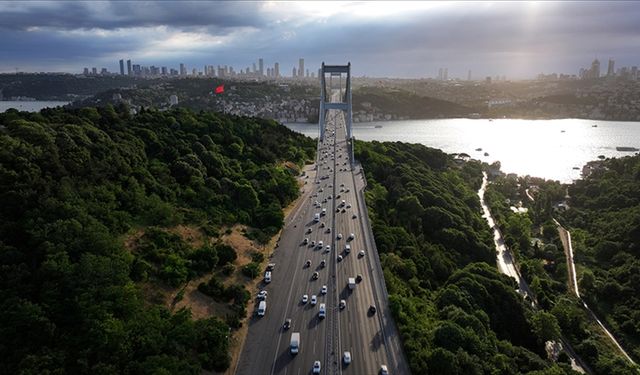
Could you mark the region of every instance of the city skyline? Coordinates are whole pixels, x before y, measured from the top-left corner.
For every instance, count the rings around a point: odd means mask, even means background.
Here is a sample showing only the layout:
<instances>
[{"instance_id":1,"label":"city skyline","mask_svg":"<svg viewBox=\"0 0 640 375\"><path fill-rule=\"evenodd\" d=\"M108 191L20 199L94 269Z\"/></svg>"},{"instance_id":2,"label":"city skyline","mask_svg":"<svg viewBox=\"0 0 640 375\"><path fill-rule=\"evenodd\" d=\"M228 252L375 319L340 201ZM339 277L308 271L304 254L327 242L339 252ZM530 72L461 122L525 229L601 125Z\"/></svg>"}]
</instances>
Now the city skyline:
<instances>
[{"instance_id":1,"label":"city skyline","mask_svg":"<svg viewBox=\"0 0 640 375\"><path fill-rule=\"evenodd\" d=\"M624 2L517 3L381 2L348 2L339 4L327 2L180 2L1 2L0 7L0 26L5 36L0 42L0 47L4 52L0 64L0 72L56 71L78 73L85 67L105 67L112 72L120 72L119 59L133 60L142 65L175 66L184 63L199 70L205 65L242 67L259 56L270 69L279 61L281 75L288 76L294 67L301 73L297 59L304 55L303 73L315 71L322 61L329 63L353 62L355 76L414 78L438 77L438 69L447 69L448 77L465 79L471 69L475 79L491 76L506 76L510 79L529 79L543 73L579 74L578 68L599 57L606 74L608 58L615 60L617 66L636 66L640 64L640 4Z\"/></svg>"}]
</instances>

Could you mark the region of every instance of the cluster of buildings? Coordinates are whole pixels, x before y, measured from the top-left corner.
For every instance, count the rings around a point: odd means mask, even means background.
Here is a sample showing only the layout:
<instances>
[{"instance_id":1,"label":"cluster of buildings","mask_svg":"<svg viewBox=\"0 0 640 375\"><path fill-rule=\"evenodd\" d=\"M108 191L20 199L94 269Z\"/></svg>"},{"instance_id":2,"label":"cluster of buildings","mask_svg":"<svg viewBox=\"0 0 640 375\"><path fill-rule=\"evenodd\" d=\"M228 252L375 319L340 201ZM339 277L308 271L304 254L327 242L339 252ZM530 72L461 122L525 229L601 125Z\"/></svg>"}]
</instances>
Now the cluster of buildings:
<instances>
[{"instance_id":1,"label":"cluster of buildings","mask_svg":"<svg viewBox=\"0 0 640 375\"><path fill-rule=\"evenodd\" d=\"M538 80L554 81L563 80L574 80L579 79L588 80L604 78L612 78L616 77L628 80L636 80L640 79L640 75L637 66L627 67L615 68L615 60L609 58L606 73L605 73L601 67L600 61L596 58L592 62L590 67L584 68L580 68L578 74L559 74L555 73L549 74L539 74L537 77Z\"/></svg>"},{"instance_id":2,"label":"cluster of buildings","mask_svg":"<svg viewBox=\"0 0 640 375\"><path fill-rule=\"evenodd\" d=\"M133 64L131 60L119 59L119 75L124 76L144 77L148 78L165 77L207 77L230 78L263 79L280 79L286 77L282 73L280 65L277 61L271 66L265 66L264 59L260 57L257 61L248 66L237 71L234 67L226 65L204 65L202 71L194 67L188 69L184 63L180 63L178 69L161 66L145 66L138 64ZM293 66L290 78L295 79L304 79L317 77L315 71L310 71L307 67L305 70L305 62L304 58L299 58L297 66ZM101 68L99 72L97 67L90 68L85 67L83 71L83 75L88 76L95 76L118 75L118 73L109 72L106 68Z\"/></svg>"}]
</instances>

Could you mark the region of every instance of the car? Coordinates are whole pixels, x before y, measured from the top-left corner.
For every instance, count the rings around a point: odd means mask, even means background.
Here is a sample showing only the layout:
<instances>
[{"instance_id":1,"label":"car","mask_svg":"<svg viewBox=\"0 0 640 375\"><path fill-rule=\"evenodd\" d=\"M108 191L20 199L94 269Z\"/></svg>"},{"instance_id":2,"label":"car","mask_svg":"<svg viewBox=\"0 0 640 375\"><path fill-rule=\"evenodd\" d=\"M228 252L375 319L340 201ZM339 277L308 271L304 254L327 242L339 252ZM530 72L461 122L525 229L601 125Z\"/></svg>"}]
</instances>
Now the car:
<instances>
[{"instance_id":1,"label":"car","mask_svg":"<svg viewBox=\"0 0 640 375\"><path fill-rule=\"evenodd\" d=\"M331 233L331 229L329 226L326 230L327 233Z\"/></svg>"},{"instance_id":2,"label":"car","mask_svg":"<svg viewBox=\"0 0 640 375\"><path fill-rule=\"evenodd\" d=\"M316 295L312 295L311 298L310 302L312 306L313 305L316 305L317 303L317 297Z\"/></svg>"},{"instance_id":3,"label":"car","mask_svg":"<svg viewBox=\"0 0 640 375\"><path fill-rule=\"evenodd\" d=\"M306 304L308 302L309 298L310 297L306 294L305 293L302 297L301 303L302 302L304 304Z\"/></svg>"},{"instance_id":4,"label":"car","mask_svg":"<svg viewBox=\"0 0 640 375\"><path fill-rule=\"evenodd\" d=\"M354 233L350 233L348 240L349 238L349 240L353 240L355 237Z\"/></svg>"},{"instance_id":5,"label":"car","mask_svg":"<svg viewBox=\"0 0 640 375\"><path fill-rule=\"evenodd\" d=\"M310 260L306 260L305 265L305 267L310 267L311 263L311 262Z\"/></svg>"},{"instance_id":6,"label":"car","mask_svg":"<svg viewBox=\"0 0 640 375\"><path fill-rule=\"evenodd\" d=\"M322 248L323 246L323 241L318 241L317 246L318 248Z\"/></svg>"},{"instance_id":7,"label":"car","mask_svg":"<svg viewBox=\"0 0 640 375\"><path fill-rule=\"evenodd\" d=\"M285 330L289 329L291 326L291 319L289 318L287 319L286 319L283 327Z\"/></svg>"},{"instance_id":8,"label":"car","mask_svg":"<svg viewBox=\"0 0 640 375\"><path fill-rule=\"evenodd\" d=\"M356 219L357 217L356 213L355 215L354 213L352 216L352 219Z\"/></svg>"},{"instance_id":9,"label":"car","mask_svg":"<svg viewBox=\"0 0 640 375\"><path fill-rule=\"evenodd\" d=\"M337 208L336 211L338 213L341 211L340 208Z\"/></svg>"},{"instance_id":10,"label":"car","mask_svg":"<svg viewBox=\"0 0 640 375\"><path fill-rule=\"evenodd\" d=\"M325 303L321 303L319 307L319 312L318 317L322 319L326 317L326 307Z\"/></svg>"},{"instance_id":11,"label":"car","mask_svg":"<svg viewBox=\"0 0 640 375\"><path fill-rule=\"evenodd\" d=\"M345 188L345 192L348 192L346 193L350 192L350 190L348 187L346 190Z\"/></svg>"},{"instance_id":12,"label":"car","mask_svg":"<svg viewBox=\"0 0 640 375\"><path fill-rule=\"evenodd\" d=\"M386 365L381 365L380 370L380 375L387 375L389 374L388 369Z\"/></svg>"},{"instance_id":13,"label":"car","mask_svg":"<svg viewBox=\"0 0 640 375\"><path fill-rule=\"evenodd\" d=\"M343 258L342 255L338 255L337 260L338 262L342 261Z\"/></svg>"},{"instance_id":14,"label":"car","mask_svg":"<svg viewBox=\"0 0 640 375\"><path fill-rule=\"evenodd\" d=\"M331 250L331 246L329 245L328 244L325 248L325 252L330 252Z\"/></svg>"},{"instance_id":15,"label":"car","mask_svg":"<svg viewBox=\"0 0 640 375\"><path fill-rule=\"evenodd\" d=\"M347 244L346 246L345 244L345 248L344 250L346 254L349 254L351 250L351 246Z\"/></svg>"},{"instance_id":16,"label":"car","mask_svg":"<svg viewBox=\"0 0 640 375\"><path fill-rule=\"evenodd\" d=\"M363 251L362 249L360 252L359 250L358 256L360 257L364 257L365 253L364 249Z\"/></svg>"},{"instance_id":17,"label":"car","mask_svg":"<svg viewBox=\"0 0 640 375\"><path fill-rule=\"evenodd\" d=\"M321 362L316 360L315 362L314 360L313 368L312 370L313 374L320 374L321 370Z\"/></svg>"},{"instance_id":18,"label":"car","mask_svg":"<svg viewBox=\"0 0 640 375\"><path fill-rule=\"evenodd\" d=\"M338 241L339 240L343 238L342 234L340 232L337 236Z\"/></svg>"},{"instance_id":19,"label":"car","mask_svg":"<svg viewBox=\"0 0 640 375\"><path fill-rule=\"evenodd\" d=\"M370 314L375 314L377 309L376 308L374 305L370 305L369 310L368 310Z\"/></svg>"},{"instance_id":20,"label":"car","mask_svg":"<svg viewBox=\"0 0 640 375\"><path fill-rule=\"evenodd\" d=\"M341 301L340 299L339 308L342 309L346 308L346 300L342 299Z\"/></svg>"},{"instance_id":21,"label":"car","mask_svg":"<svg viewBox=\"0 0 640 375\"><path fill-rule=\"evenodd\" d=\"M265 300L267 297L268 292L265 290L261 290L258 294L257 296L258 300Z\"/></svg>"},{"instance_id":22,"label":"car","mask_svg":"<svg viewBox=\"0 0 640 375\"><path fill-rule=\"evenodd\" d=\"M307 245L309 243L309 239L308 238L304 238L303 243L303 245Z\"/></svg>"},{"instance_id":23,"label":"car","mask_svg":"<svg viewBox=\"0 0 640 375\"><path fill-rule=\"evenodd\" d=\"M326 295L327 293L327 286L325 285L323 285L321 289L321 294Z\"/></svg>"},{"instance_id":24,"label":"car","mask_svg":"<svg viewBox=\"0 0 640 375\"><path fill-rule=\"evenodd\" d=\"M340 187L344 187L345 186L343 182L342 184L341 182Z\"/></svg>"},{"instance_id":25,"label":"car","mask_svg":"<svg viewBox=\"0 0 640 375\"><path fill-rule=\"evenodd\" d=\"M351 353L349 351L345 351L343 354L343 361L345 365L347 365L351 363Z\"/></svg>"},{"instance_id":26,"label":"car","mask_svg":"<svg viewBox=\"0 0 640 375\"><path fill-rule=\"evenodd\" d=\"M363 278L361 274L358 274L355 279L356 279L356 283L357 281L358 283L362 281Z\"/></svg>"},{"instance_id":27,"label":"car","mask_svg":"<svg viewBox=\"0 0 640 375\"><path fill-rule=\"evenodd\" d=\"M311 246L315 246L315 241L311 241L311 245L310 243Z\"/></svg>"},{"instance_id":28,"label":"car","mask_svg":"<svg viewBox=\"0 0 640 375\"><path fill-rule=\"evenodd\" d=\"M310 226L307 230L307 233L312 233L312 229Z\"/></svg>"},{"instance_id":29,"label":"car","mask_svg":"<svg viewBox=\"0 0 640 375\"><path fill-rule=\"evenodd\" d=\"M318 279L319 275L319 274L318 272L314 272L313 276L312 277L313 281L314 280Z\"/></svg>"},{"instance_id":30,"label":"car","mask_svg":"<svg viewBox=\"0 0 640 375\"><path fill-rule=\"evenodd\" d=\"M341 211L343 213L347 212L345 211L347 210L343 208Z\"/></svg>"},{"instance_id":31,"label":"car","mask_svg":"<svg viewBox=\"0 0 640 375\"><path fill-rule=\"evenodd\" d=\"M338 195L337 194L335 198L338 199L342 196L339 194Z\"/></svg>"},{"instance_id":32,"label":"car","mask_svg":"<svg viewBox=\"0 0 640 375\"><path fill-rule=\"evenodd\" d=\"M346 205L346 208L349 209L352 207L350 203Z\"/></svg>"},{"instance_id":33,"label":"car","mask_svg":"<svg viewBox=\"0 0 640 375\"><path fill-rule=\"evenodd\" d=\"M267 266L266 270L269 271L270 271L274 270L275 266L275 263L269 263Z\"/></svg>"},{"instance_id":34,"label":"car","mask_svg":"<svg viewBox=\"0 0 640 375\"><path fill-rule=\"evenodd\" d=\"M321 260L320 265L320 267L324 268L326 264L326 260L322 259L324 260Z\"/></svg>"},{"instance_id":35,"label":"car","mask_svg":"<svg viewBox=\"0 0 640 375\"><path fill-rule=\"evenodd\" d=\"M322 222L321 221L320 228L324 228L325 226L325 224L326 223Z\"/></svg>"}]
</instances>

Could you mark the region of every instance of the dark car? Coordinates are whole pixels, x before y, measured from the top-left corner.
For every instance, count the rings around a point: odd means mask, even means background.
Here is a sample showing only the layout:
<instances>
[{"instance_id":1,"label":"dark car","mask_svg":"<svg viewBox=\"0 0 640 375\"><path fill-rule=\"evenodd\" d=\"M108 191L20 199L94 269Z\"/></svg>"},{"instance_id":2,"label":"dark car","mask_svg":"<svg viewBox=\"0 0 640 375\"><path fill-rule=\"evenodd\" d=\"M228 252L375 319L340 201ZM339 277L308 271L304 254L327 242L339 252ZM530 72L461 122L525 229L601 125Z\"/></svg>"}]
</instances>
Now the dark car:
<instances>
[{"instance_id":1,"label":"dark car","mask_svg":"<svg viewBox=\"0 0 640 375\"><path fill-rule=\"evenodd\" d=\"M374 305L370 305L369 309L369 313L371 314L375 314L376 312L376 307Z\"/></svg>"},{"instance_id":2,"label":"dark car","mask_svg":"<svg viewBox=\"0 0 640 375\"><path fill-rule=\"evenodd\" d=\"M289 318L287 319L286 319L283 327L285 330L289 329L291 326L291 319Z\"/></svg>"},{"instance_id":3,"label":"dark car","mask_svg":"<svg viewBox=\"0 0 640 375\"><path fill-rule=\"evenodd\" d=\"M362 281L362 275L358 274L356 277L356 282L358 282L358 283Z\"/></svg>"}]
</instances>

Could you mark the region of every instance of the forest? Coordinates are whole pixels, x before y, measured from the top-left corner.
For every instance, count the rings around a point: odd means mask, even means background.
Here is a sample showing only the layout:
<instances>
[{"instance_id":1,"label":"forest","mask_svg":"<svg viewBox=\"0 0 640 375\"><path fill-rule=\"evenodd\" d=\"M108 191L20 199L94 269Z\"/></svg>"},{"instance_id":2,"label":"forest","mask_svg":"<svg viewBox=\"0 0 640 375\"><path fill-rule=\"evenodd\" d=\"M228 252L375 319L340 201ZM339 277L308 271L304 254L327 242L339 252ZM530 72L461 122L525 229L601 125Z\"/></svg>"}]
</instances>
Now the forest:
<instances>
[{"instance_id":1,"label":"forest","mask_svg":"<svg viewBox=\"0 0 640 375\"><path fill-rule=\"evenodd\" d=\"M560 335L559 323L554 316L544 311L534 311L517 293L515 280L499 273L495 265L495 252L491 235L486 222L481 216L481 207L476 193L481 184L483 165L476 161L462 162L440 151L420 145L395 142L356 142L356 156L366 172L367 186L366 199L381 260L394 318L399 328L410 369L415 374L573 374L567 356L561 352L556 363L548 360L544 347L545 341L558 339Z\"/></svg>"},{"instance_id":2,"label":"forest","mask_svg":"<svg viewBox=\"0 0 640 375\"><path fill-rule=\"evenodd\" d=\"M583 308L581 302L569 291L566 259L556 226L553 221L554 217L571 232L580 296L605 324L631 356L639 359L640 307L638 281L640 266L638 247L640 236L640 157L601 160L596 171L589 176L568 185L531 177L496 177L489 186L486 197L507 244L515 253L522 274L529 284L542 308L556 316L563 333L576 351L596 374L633 374L638 372L621 355ZM520 203L529 209L527 213L515 213L509 207ZM532 198L526 197L527 190Z\"/></svg>"},{"instance_id":3,"label":"forest","mask_svg":"<svg viewBox=\"0 0 640 375\"><path fill-rule=\"evenodd\" d=\"M219 286L214 281L201 288L217 300L232 302L235 316L194 319L188 307L175 311L145 298L141 283L175 288L202 274L233 271L234 248L215 241L225 227L239 222L253 228L247 235L259 242L265 242L283 226L283 209L298 196L297 169L315 156L315 142L272 121L177 109L164 112L144 110L134 117L126 106L99 108L47 109L35 114L10 110L0 115L0 329L0 374L201 374L203 369L220 371L229 367L229 337L243 313L249 295L242 285ZM178 225L191 225L212 239L196 249L168 230ZM133 249L125 247L122 240L133 231L144 232Z\"/></svg>"}]
</instances>

